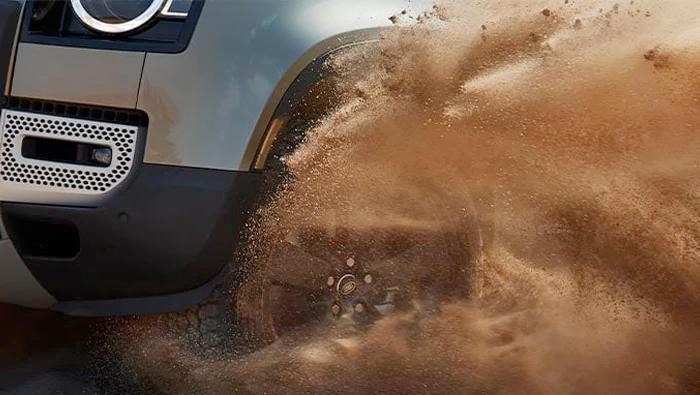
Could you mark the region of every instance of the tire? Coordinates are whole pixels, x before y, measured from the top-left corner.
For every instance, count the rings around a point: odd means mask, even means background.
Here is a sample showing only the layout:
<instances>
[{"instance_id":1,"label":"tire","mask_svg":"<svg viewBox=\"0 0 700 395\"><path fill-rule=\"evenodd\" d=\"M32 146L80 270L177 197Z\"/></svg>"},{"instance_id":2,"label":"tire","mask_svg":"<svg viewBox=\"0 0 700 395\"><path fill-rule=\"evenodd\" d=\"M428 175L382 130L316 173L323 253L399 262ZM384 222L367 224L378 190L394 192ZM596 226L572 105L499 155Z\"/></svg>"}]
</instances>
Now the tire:
<instances>
[{"instance_id":1,"label":"tire","mask_svg":"<svg viewBox=\"0 0 700 395\"><path fill-rule=\"evenodd\" d=\"M482 240L476 221L464 217L430 229L399 227L367 229L300 227L283 239L274 236L260 249L256 264L235 292L236 319L247 338L257 345L268 344L283 336L297 332L301 328L306 330L350 324L360 330L390 312L411 310L429 314L438 311L441 304L469 297L472 274L481 257Z\"/></svg>"}]
</instances>

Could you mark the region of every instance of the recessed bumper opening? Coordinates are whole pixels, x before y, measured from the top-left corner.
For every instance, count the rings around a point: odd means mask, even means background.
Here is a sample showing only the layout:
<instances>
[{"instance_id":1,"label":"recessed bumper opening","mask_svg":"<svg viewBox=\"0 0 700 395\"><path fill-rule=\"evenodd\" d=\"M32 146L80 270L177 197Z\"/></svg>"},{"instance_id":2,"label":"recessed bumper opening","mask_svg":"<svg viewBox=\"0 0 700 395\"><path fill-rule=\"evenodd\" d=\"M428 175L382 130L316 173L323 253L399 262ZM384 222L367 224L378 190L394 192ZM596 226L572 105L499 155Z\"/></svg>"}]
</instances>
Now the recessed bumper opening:
<instances>
[{"instance_id":1,"label":"recessed bumper opening","mask_svg":"<svg viewBox=\"0 0 700 395\"><path fill-rule=\"evenodd\" d=\"M77 227L72 223L68 221L54 220L29 216L9 215L5 219L5 227L12 233L16 249L23 259L54 261L73 261L78 257L80 250L80 237Z\"/></svg>"}]
</instances>

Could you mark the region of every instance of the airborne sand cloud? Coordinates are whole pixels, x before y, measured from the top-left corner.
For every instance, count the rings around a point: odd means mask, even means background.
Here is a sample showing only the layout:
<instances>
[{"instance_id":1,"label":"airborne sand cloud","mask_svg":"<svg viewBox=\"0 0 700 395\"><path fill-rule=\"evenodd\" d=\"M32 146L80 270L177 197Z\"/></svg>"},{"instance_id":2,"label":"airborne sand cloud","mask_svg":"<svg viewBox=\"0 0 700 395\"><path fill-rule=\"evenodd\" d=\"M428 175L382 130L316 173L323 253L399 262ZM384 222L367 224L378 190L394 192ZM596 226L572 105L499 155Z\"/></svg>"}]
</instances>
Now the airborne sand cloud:
<instances>
[{"instance_id":1,"label":"airborne sand cloud","mask_svg":"<svg viewBox=\"0 0 700 395\"><path fill-rule=\"evenodd\" d=\"M331 333L284 340L256 353L215 362L200 360L164 340L143 336L124 357L167 392L334 393L618 393L692 393L700 390L700 49L700 3L693 1L563 1L445 2L417 25L406 15L397 15L398 28L384 35L376 52L352 51L338 55L327 65L339 75L342 104L311 131L302 147L287 159L292 179L264 212L258 237L264 241L266 229L284 233L300 225L374 227L397 223L423 225L468 212L477 218L484 236L483 257L475 271L470 299L444 306L439 314L428 317L410 314L386 317L368 331L340 339ZM165 343L168 347L158 355L174 363L153 359L153 349ZM423 262L439 271L441 262ZM147 358L136 350L151 349Z\"/></svg>"}]
</instances>

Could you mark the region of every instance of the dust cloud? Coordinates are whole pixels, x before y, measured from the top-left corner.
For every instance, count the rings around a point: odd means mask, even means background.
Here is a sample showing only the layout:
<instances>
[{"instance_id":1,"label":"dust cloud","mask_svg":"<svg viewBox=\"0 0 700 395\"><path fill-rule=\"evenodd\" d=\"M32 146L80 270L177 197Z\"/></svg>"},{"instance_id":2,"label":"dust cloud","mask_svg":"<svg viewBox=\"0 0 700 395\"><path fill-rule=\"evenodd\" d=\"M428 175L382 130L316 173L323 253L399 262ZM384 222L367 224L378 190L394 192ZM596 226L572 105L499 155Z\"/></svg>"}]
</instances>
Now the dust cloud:
<instances>
[{"instance_id":1,"label":"dust cloud","mask_svg":"<svg viewBox=\"0 0 700 395\"><path fill-rule=\"evenodd\" d=\"M253 353L212 361L198 358L166 341L145 335L133 342L139 351L125 357L142 376L149 376L157 389L172 393L370 393L687 394L700 392L700 68L700 3L693 1L459 1L439 3L431 14L418 16L398 12L392 19L399 27L385 34L376 49L354 49L335 56L327 66L339 76L340 106L310 131L303 145L286 159L291 180L264 211L258 240L306 224L374 229L397 224L434 227L447 217L475 217L484 242L467 299L443 306L437 315L406 313L383 318L369 329L340 337L330 333L299 333ZM441 262L423 262L440 271Z\"/></svg>"}]
</instances>

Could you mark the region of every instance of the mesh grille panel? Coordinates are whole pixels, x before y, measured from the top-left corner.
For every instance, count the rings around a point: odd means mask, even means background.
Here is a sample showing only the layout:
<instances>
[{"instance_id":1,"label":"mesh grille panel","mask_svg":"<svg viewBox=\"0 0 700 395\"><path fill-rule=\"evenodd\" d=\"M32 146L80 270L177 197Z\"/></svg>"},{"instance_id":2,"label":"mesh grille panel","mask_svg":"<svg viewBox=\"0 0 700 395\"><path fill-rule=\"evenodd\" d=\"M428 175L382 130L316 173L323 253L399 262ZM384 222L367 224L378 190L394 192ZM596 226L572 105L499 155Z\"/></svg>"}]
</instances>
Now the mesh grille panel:
<instances>
[{"instance_id":1,"label":"mesh grille panel","mask_svg":"<svg viewBox=\"0 0 700 395\"><path fill-rule=\"evenodd\" d=\"M100 194L108 192L125 179L133 165L138 135L138 127L82 120L16 111L4 110L2 114L2 145L0 155L0 177L5 189L10 186L17 188L42 189L57 192L65 192L85 194ZM112 163L107 167L101 167L71 164L33 159L23 157L21 147L23 139L28 136L78 142L110 147L112 151Z\"/></svg>"}]
</instances>

